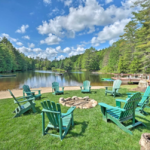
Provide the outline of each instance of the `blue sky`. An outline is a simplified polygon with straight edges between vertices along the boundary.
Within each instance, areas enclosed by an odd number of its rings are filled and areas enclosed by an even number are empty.
[[[70,56],[84,53],[85,49],[89,48],[92,46],[99,50],[109,46],[119,38],[119,36],[123,34],[123,30],[126,24],[130,21],[132,16],[132,11],[136,10],[132,7],[134,0],[121,0],[123,1],[115,0],[0,0],[0,7],[1,5],[0,14],[1,14],[0,21],[0,39],[4,36],[8,38],[12,42],[13,46],[23,53],[29,57],[38,57],[47,58],[52,61],[56,56],[56,59],[63,59]]]

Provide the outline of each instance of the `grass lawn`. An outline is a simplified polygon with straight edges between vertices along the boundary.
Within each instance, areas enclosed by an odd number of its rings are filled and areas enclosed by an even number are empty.
[[[88,109],[75,109],[74,114],[74,120],[75,126],[70,129],[68,133],[62,141],[58,138],[48,135],[42,136],[42,121],[41,112],[42,108],[40,102],[48,99],[57,103],[60,97],[65,97],[65,98],[74,96],[78,96],[82,97],[87,96],[96,100],[99,102],[103,102],[113,106],[115,106],[115,98],[109,95],[105,96],[103,88],[98,90],[92,90],[92,94],[82,94],[81,91],[65,91],[65,95],[59,95],[55,96],[50,93],[43,94],[41,100],[36,100],[36,105],[37,113],[34,114],[30,111],[24,115],[13,119],[13,112],[17,105],[13,103],[13,99],[12,98],[0,100],[0,149],[5,150],[10,150],[8,149],[15,150],[39,150],[37,149],[44,150],[51,149],[51,150],[55,149],[72,150],[80,150],[84,149],[89,150],[101,149],[112,150],[120,149],[121,150],[136,150],[140,149],[139,141],[141,137],[141,133],[150,132],[150,115],[143,117],[135,117],[144,123],[148,127],[140,126],[136,127],[131,130],[134,135],[130,135],[126,133],[122,130],[116,125],[110,121],[107,123],[102,120],[102,116],[99,105],[94,108]],[[121,88],[120,92],[124,94],[123,96],[118,99],[124,99],[128,96],[125,95],[129,90]],[[61,105],[62,112],[66,112],[69,108]],[[146,109],[145,110],[150,113],[150,110]]]

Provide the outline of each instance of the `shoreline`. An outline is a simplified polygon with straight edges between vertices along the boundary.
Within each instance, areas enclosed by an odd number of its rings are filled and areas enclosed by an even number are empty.
[[[46,93],[51,93],[52,91],[52,87],[42,87],[40,88],[31,88],[31,90],[41,90],[41,94]],[[2,91],[0,91],[0,99],[3,99],[12,98],[12,97],[8,91],[6,90]],[[21,89],[13,89],[11,90],[15,97],[18,97],[23,96],[23,90]],[[76,90],[80,90],[80,86],[65,86],[64,89],[64,93],[65,91]],[[106,87],[104,86],[92,86],[91,90],[94,89],[103,89]],[[35,92],[35,93],[36,94],[38,91]],[[61,90],[61,87],[60,88]]]

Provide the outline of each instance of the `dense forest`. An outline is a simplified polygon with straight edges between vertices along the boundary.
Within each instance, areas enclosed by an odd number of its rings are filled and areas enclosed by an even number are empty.
[[[72,70],[85,70],[96,71],[100,70],[102,72],[107,72],[130,73],[137,73],[141,72],[150,73],[150,0],[142,0],[135,3],[135,5],[140,5],[142,9],[138,12],[133,12],[133,17],[131,21],[125,26],[124,30],[124,34],[120,36],[120,39],[111,46],[107,48],[101,50],[97,50],[92,47],[85,50],[84,54],[73,56],[69,58],[65,58],[64,60],[57,60],[49,61],[48,58],[45,59],[37,57],[36,59],[33,58],[29,58],[15,49],[9,41],[4,37],[0,42],[0,72],[9,72],[18,70],[23,71],[37,69],[43,69],[47,70],[47,69],[67,71]]]

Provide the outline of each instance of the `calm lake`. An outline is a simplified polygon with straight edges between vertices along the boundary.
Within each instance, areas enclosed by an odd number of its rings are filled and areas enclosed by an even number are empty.
[[[29,87],[33,88],[46,87],[50,87],[52,86],[52,82],[57,81],[55,82],[59,82],[60,86],[78,86],[82,85],[83,81],[87,80],[91,81],[91,85],[94,86],[111,86],[113,82],[101,81],[101,78],[110,78],[114,75],[108,74],[94,74],[90,72],[77,72],[65,73],[61,76],[59,75],[55,75],[56,72],[50,71],[36,70],[34,71],[18,72],[14,73],[16,74],[16,77],[6,77],[4,78],[0,77],[0,90],[3,90],[21,88],[25,84],[29,85]]]

